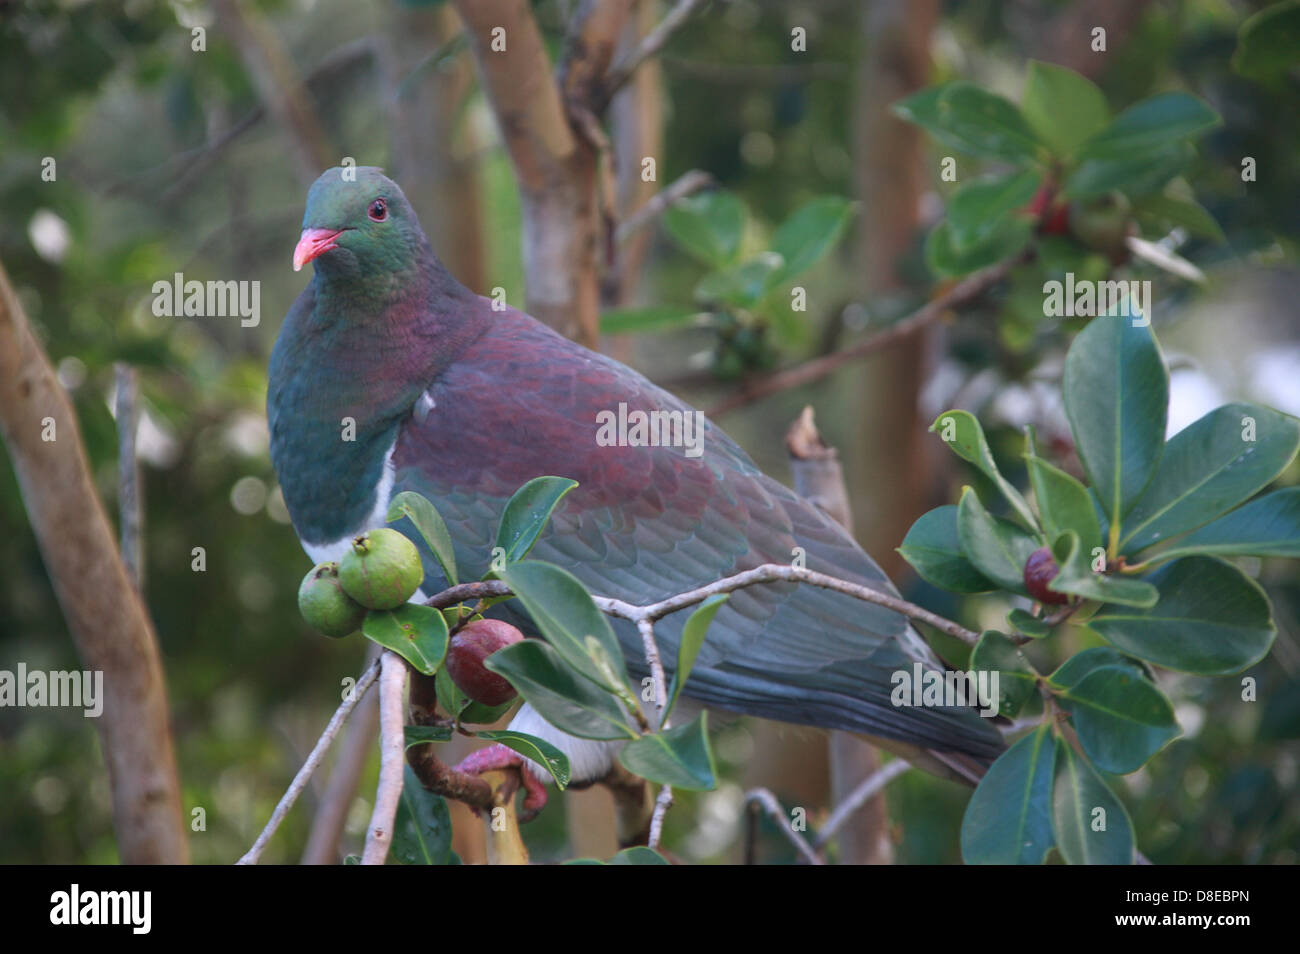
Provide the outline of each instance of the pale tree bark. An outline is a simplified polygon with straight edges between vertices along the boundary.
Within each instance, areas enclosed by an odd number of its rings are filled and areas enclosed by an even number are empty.
[[[929,83],[929,40],[938,17],[938,0],[879,0],[863,7],[860,24],[864,47],[856,82],[855,161],[858,194],[862,201],[858,253],[863,296],[872,301],[902,289],[897,264],[912,246],[919,228],[921,199],[929,183],[921,134],[889,113],[890,103]],[[931,332],[927,327],[866,362],[855,376],[854,406],[867,409],[850,464],[857,498],[866,504],[858,509],[859,539],[892,578],[904,568],[895,551],[916,517],[925,509],[929,474],[937,470],[927,465],[926,429],[919,416],[918,399],[925,377]],[[841,841],[846,857],[864,863],[887,863],[893,859],[893,844],[886,838],[887,812],[883,792],[867,803],[845,830]],[[833,789],[838,800],[879,766],[879,754],[861,742],[840,737],[834,741]]]
[[[111,785],[115,831],[121,860],[133,864],[186,863],[188,852],[161,659],[152,623],[115,545],[113,532],[91,477],[74,412],[41,345],[35,337],[5,272],[0,266],[0,427],[46,568],[84,667],[103,674],[104,708],[96,722]]]

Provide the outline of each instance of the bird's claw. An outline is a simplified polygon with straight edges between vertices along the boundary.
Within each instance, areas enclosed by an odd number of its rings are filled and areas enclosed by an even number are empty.
[[[519,821],[524,824],[537,816],[547,803],[548,795],[546,788],[531,772],[520,754],[500,743],[496,743],[471,753],[453,768],[457,771],[476,776],[488,771],[516,767],[526,793],[519,814]],[[478,809],[473,809],[477,816]]]

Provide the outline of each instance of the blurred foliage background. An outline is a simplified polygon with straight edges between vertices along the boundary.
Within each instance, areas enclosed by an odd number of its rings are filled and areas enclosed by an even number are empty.
[[[206,809],[206,828],[189,836],[195,862],[228,864],[248,847],[363,661],[362,640],[329,641],[310,634],[295,608],[296,585],[310,564],[294,537],[267,455],[264,366],[281,317],[307,278],[290,270],[306,184],[221,18],[229,3],[0,2],[0,256],[76,407],[101,494],[116,513],[116,436],[111,411],[114,361],[140,369],[148,598],[166,665],[185,805]],[[1017,98],[1027,58],[1062,62],[1093,77],[1116,110],[1162,89],[1185,88],[1213,104],[1225,123],[1202,141],[1189,181],[1229,238],[1222,246],[1192,239],[1178,249],[1211,276],[1205,287],[1165,281],[1157,295],[1156,332],[1174,358],[1172,429],[1223,401],[1243,396],[1300,414],[1300,74],[1248,79],[1230,65],[1241,22],[1266,4],[1223,0],[859,3],[854,0],[733,0],[708,4],[672,38],[652,77],[656,96],[614,104],[614,123],[648,119],[660,129],[659,183],[700,168],[742,198],[759,233],[818,195],[857,196],[864,201],[851,236],[810,274],[807,325],[769,345],[783,364],[836,347],[923,302],[933,289],[920,248],[953,185],[940,181],[935,147],[880,113],[914,87],[961,76]],[[441,3],[272,0],[239,5],[245,19],[267,28],[299,71],[331,154],[386,168],[404,185],[436,247],[467,284],[524,301],[519,205],[510,167],[453,13]],[[913,518],[977,479],[943,454],[900,447],[887,432],[959,405],[982,417],[1005,473],[1023,477],[1016,449],[1022,424],[1062,432],[1049,398],[1069,336],[1053,321],[1025,339],[1007,334],[1007,300],[998,296],[902,351],[850,365],[825,381],[726,416],[721,422],[768,471],[788,477],[781,433],[806,402],[815,404],[822,432],[842,453],[860,537],[914,601],[969,624],[1006,615],[994,597],[956,598],[920,584],[891,553]],[[1293,564],[1253,561],[1278,613],[1278,645],[1256,669],[1260,702],[1242,705],[1239,681],[1179,677],[1168,685],[1185,735],[1118,788],[1133,817],[1141,850],[1156,863],[1295,862],[1300,841],[1300,646],[1300,581]],[[94,726],[77,711],[0,709],[0,862],[111,862],[116,859],[107,786]],[[739,860],[745,787],[767,784],[787,806],[807,806],[814,826],[828,809],[825,744],[816,732],[737,720],[716,738],[724,784],[714,793],[681,796],[666,825],[665,847],[694,862]],[[79,666],[9,471],[0,470],[0,669],[71,669]],[[889,789],[899,862],[955,862],[966,789],[911,772]],[[611,337],[605,349],[706,408],[735,386],[708,373],[711,331]],[[150,309],[152,283],[182,271],[187,279],[260,280],[262,320],[155,318]],[[603,851],[601,792],[559,798],[524,832],[537,861]],[[702,269],[656,230],[621,303],[687,302]],[[267,860],[298,860],[323,775],[272,843]],[[557,56],[572,2],[537,0],[534,10]],[[901,86],[883,81],[894,45],[918,50],[927,68]],[[893,182],[865,178],[895,136],[914,157]],[[377,766],[369,765],[350,817],[346,849],[356,850]],[[790,862],[794,854],[763,820],[759,858]],[[912,194],[913,218],[889,218],[884,194]],[[1088,30],[1108,24],[1108,52],[1091,56]],[[792,27],[807,28],[808,53],[791,50]],[[1256,159],[1257,180],[1241,181],[1244,156]],[[205,548],[206,571],[191,570],[193,547]],[[41,179],[44,158],[55,158],[55,181]],[[194,50],[194,28],[205,29],[206,50]]]

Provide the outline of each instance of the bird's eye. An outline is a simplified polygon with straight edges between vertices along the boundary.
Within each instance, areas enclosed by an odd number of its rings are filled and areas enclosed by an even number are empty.
[[[373,220],[378,222],[386,220],[387,214],[387,209],[386,202],[382,199],[376,199],[371,204],[368,211],[369,217]]]

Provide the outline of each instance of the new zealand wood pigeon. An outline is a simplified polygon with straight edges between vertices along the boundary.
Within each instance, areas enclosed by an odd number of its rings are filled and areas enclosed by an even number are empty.
[[[698,449],[597,441],[598,423],[620,410],[696,412],[625,365],[577,345],[516,308],[502,307],[462,286],[439,262],[400,188],[374,168],[330,169],[310,189],[293,267],[313,262],[315,275],[288,311],[270,360],[268,398],[270,452],[296,532],[313,561],[338,559],[353,535],[384,525],[390,498],[414,490],[431,500],[447,522],[464,579],[486,573],[503,505],[518,487],[541,474],[577,480],[530,555],[572,571],[593,593],[643,605],[765,562],[789,563],[796,547],[804,549],[806,567],[894,594],[891,582],[846,532],[817,508],[758,469],[737,443],[705,420]],[[971,709],[893,706],[894,673],[940,663],[902,616],[832,591],[792,583],[738,590],[717,614],[683,694],[710,708],[862,734],[929,770],[973,782],[1004,747],[997,729]],[[524,704],[513,727],[548,739],[570,754],[575,782],[600,777],[609,769],[616,745],[565,736]],[[644,676],[642,643],[633,624],[612,620],[634,676]],[[686,610],[656,625],[662,656],[669,665],[675,657]],[[427,594],[446,586],[436,563],[425,553]]]

